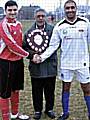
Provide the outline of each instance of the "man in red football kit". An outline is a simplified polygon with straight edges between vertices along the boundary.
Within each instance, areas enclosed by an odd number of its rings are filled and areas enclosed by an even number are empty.
[[[0,26],[0,107],[2,114],[2,120],[7,120],[14,119],[18,117],[19,97],[19,90],[23,89],[24,81],[24,70],[23,57],[27,57],[29,54],[29,53],[22,49],[22,27],[19,21],[16,20],[17,13],[18,9],[18,6],[16,2],[11,0],[10,0],[6,2],[5,6],[5,10],[6,14],[5,18],[1,21]],[[9,99],[11,103],[11,107],[10,107],[9,106]],[[11,115],[10,112],[9,107],[11,110]]]

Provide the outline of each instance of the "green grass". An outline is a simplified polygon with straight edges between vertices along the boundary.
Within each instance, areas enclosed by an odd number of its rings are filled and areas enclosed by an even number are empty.
[[[27,31],[31,26],[34,22],[35,21],[29,20],[23,20],[21,21],[23,29],[23,33],[25,33],[25,31]]]

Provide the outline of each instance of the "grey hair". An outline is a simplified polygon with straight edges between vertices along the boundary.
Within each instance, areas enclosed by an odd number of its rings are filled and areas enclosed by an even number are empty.
[[[40,11],[45,13],[46,16],[46,11],[45,10],[41,8],[37,8],[34,12],[34,17],[39,11],[40,13]]]

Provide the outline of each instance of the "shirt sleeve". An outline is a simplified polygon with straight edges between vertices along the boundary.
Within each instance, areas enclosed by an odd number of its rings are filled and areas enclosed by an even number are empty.
[[[10,40],[4,32],[3,29],[0,30],[0,35],[1,37],[4,41],[6,45],[6,48],[7,46],[9,50],[15,54],[16,54],[22,57],[26,57],[30,54],[29,53],[25,51],[22,47],[17,44],[15,40],[13,41]],[[3,27],[0,27],[1,28]]]
[[[88,44],[90,45],[90,22],[88,22],[88,28],[87,39]]]
[[[88,27],[87,40],[89,53],[89,63],[90,61],[90,22],[88,22]]]
[[[56,25],[53,30],[52,36],[50,41],[49,46],[44,53],[43,53],[39,56],[42,58],[42,62],[49,57],[57,50],[60,45],[61,41],[60,36],[58,30],[58,26]]]

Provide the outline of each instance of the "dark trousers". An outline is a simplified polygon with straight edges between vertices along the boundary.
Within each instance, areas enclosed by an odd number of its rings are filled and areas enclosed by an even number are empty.
[[[36,111],[40,111],[41,112],[43,108],[43,93],[44,91],[45,101],[46,102],[45,109],[46,111],[51,110],[53,110],[54,102],[54,98],[55,94],[54,96],[55,87],[56,77],[52,77],[42,78],[32,78],[31,76],[32,91],[33,102],[34,110]]]

